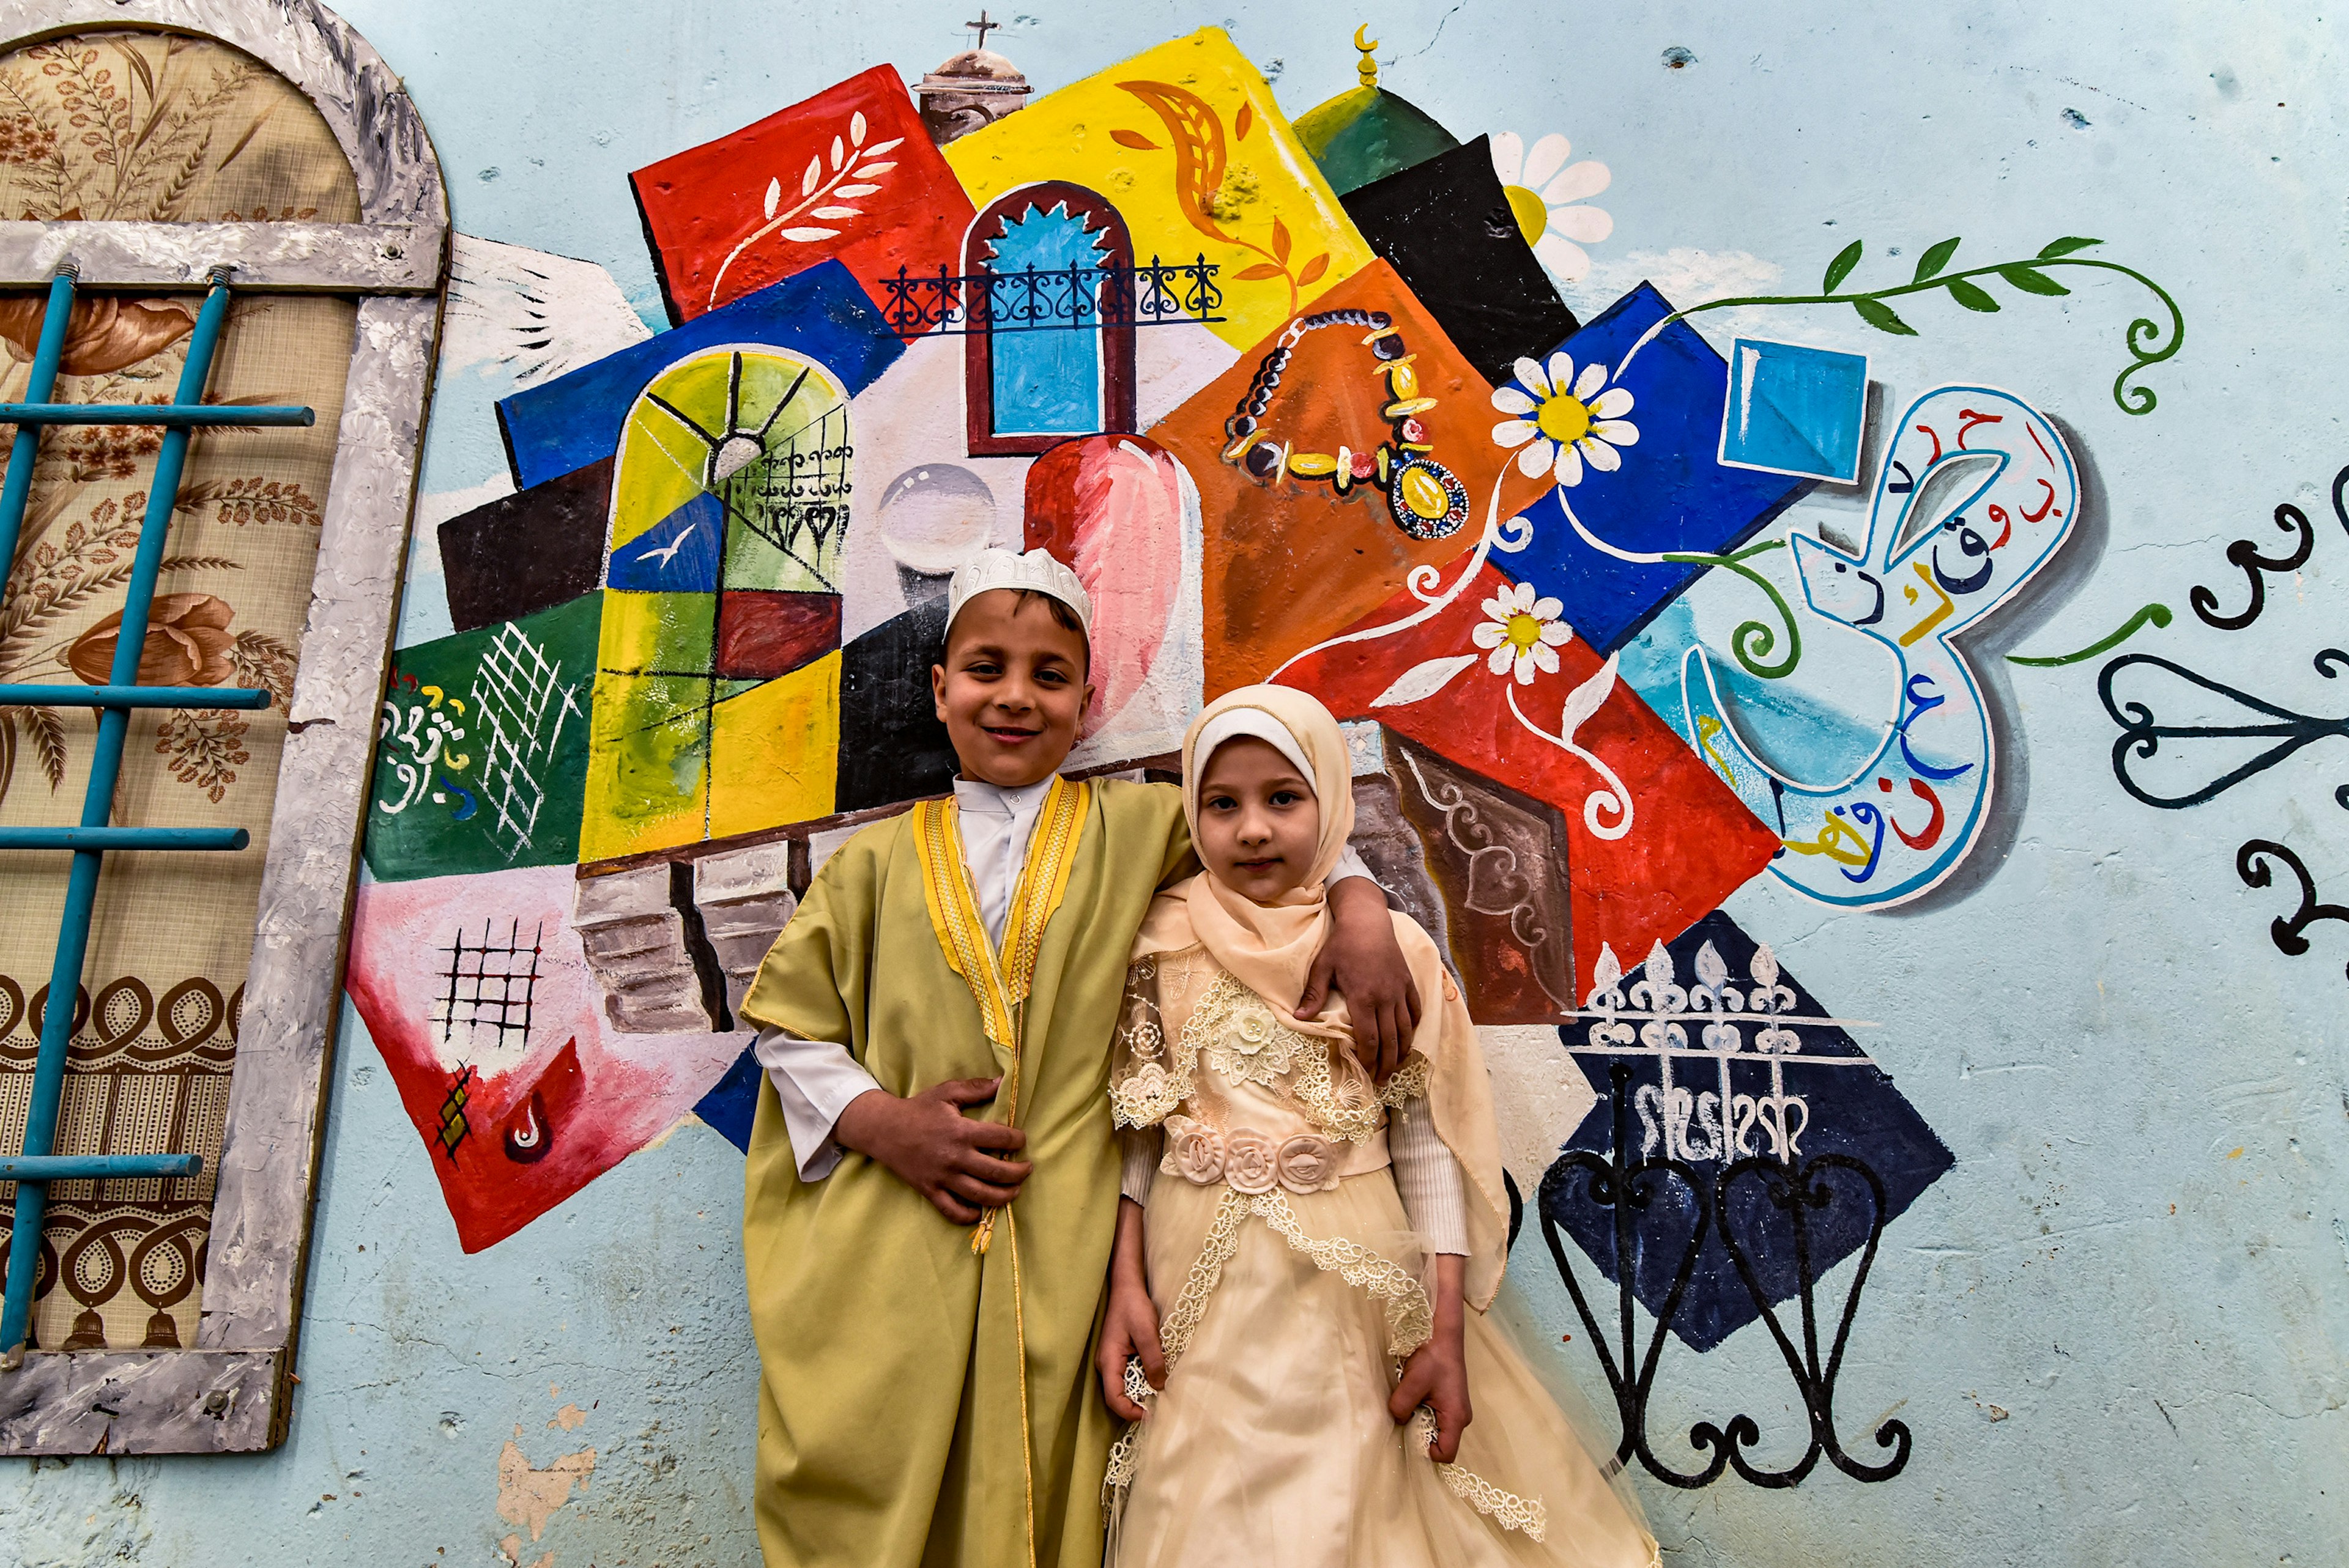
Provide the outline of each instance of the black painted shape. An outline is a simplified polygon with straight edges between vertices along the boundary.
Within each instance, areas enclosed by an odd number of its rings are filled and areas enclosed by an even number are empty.
[[[2248,887],[2261,888],[2272,885],[2272,872],[2267,858],[2282,862],[2298,882],[2300,905],[2292,915],[2276,917],[2271,926],[2271,940],[2279,950],[2294,957],[2307,953],[2311,945],[2303,932],[2311,924],[2323,920],[2349,923],[2349,907],[2317,901],[2314,880],[2295,852],[2274,841],[2254,839],[2240,846],[2237,858],[2238,873]]]
[[[614,465],[609,458],[443,521],[438,532],[453,629],[465,632],[528,615],[595,590],[601,576]]]
[[[939,597],[890,619],[847,644],[843,650],[836,810],[853,811],[948,791],[958,765],[943,723],[936,717],[930,673],[942,650],[947,603]]]
[[[2112,660],[2099,673],[2098,691],[2104,707],[2121,731],[2112,746],[2112,765],[2117,782],[2139,802],[2165,810],[2179,810],[2201,803],[2277,765],[2318,739],[2349,736],[2349,717],[2332,718],[2304,715],[2254,696],[2157,655],[2133,653]],[[2131,774],[2130,760],[2143,762],[2158,758],[2165,740],[2272,741],[2263,751],[2196,788],[2178,793],[2156,793]],[[2255,716],[2247,721],[2229,724],[2162,723],[2144,701],[2121,699],[2115,693],[2115,682],[2124,672],[2137,668],[2162,669],[2197,688],[2229,700]],[[2314,669],[2329,679],[2349,665],[2349,654],[2328,647],[2313,655]],[[2349,785],[2335,791],[2339,802],[2349,808]]]
[[[2235,614],[2221,613],[2214,592],[2199,584],[2192,589],[2189,599],[2198,617],[2215,628],[2230,631],[2244,629],[2259,618],[2266,603],[2263,573],[2295,572],[2307,562],[2314,545],[2314,531],[2305,513],[2293,504],[2282,503],[2274,509],[2274,520],[2279,529],[2298,534],[2298,542],[2288,555],[2271,556],[2261,554],[2255,541],[2242,538],[2229,544],[2225,558],[2247,575],[2250,596],[2246,609]],[[2336,480],[2336,511],[2340,505]]]
[[[1517,357],[1540,357],[1579,327],[1526,242],[1491,164],[1488,138],[1482,137],[1347,194],[1340,202],[1375,253],[1389,262],[1465,358],[1491,383],[1506,381]]]

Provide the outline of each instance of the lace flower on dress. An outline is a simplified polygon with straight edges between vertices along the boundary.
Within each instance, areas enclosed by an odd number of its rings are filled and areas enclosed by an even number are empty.
[[[1279,1022],[1268,1006],[1241,987],[1246,1001],[1227,1011],[1222,1021],[1224,1026],[1208,1045],[1203,1056],[1210,1068],[1232,1083],[1252,1083],[1268,1088],[1288,1071],[1303,1037]]]

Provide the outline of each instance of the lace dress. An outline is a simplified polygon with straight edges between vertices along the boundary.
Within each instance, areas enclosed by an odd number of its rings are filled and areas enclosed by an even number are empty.
[[[1195,948],[1141,959],[1132,966],[1110,1088],[1115,1118],[1128,1137],[1128,1192],[1146,1204],[1145,1263],[1170,1371],[1166,1387],[1113,1449],[1106,1491],[1112,1521],[1109,1568],[1252,1562],[1288,1568],[1429,1568],[1495,1563],[1638,1568],[1656,1562],[1654,1541],[1619,1499],[1508,1337],[1481,1312],[1468,1311],[1464,1340],[1474,1417],[1454,1465],[1432,1461],[1427,1413],[1399,1428],[1387,1410],[1402,1363],[1432,1332],[1430,1249],[1464,1250],[1413,1224],[1398,1191],[1389,1137],[1423,1110],[1430,1063],[1415,1051],[1381,1093],[1345,1051],[1285,1024],[1284,1015]]]

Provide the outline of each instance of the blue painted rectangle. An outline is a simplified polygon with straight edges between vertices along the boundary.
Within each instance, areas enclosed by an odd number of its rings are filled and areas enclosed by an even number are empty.
[[[1846,484],[1857,482],[1868,377],[1865,356],[1741,337],[1733,343],[1718,456],[1723,465]]]
[[[663,369],[698,351],[722,346],[768,346],[796,352],[820,362],[853,397],[904,354],[902,344],[843,263],[830,259],[627,349],[499,401],[495,406],[515,484],[526,490],[615,455],[626,418],[638,395]]]

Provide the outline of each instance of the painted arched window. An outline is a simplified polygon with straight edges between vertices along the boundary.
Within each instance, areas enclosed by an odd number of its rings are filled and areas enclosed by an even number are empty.
[[[1125,223],[1106,199],[1079,185],[1051,181],[1020,188],[997,200],[978,215],[966,238],[963,272],[969,293],[966,367],[968,450],[972,456],[1036,455],[1073,436],[1133,429],[1135,416],[1131,241]]]
[[[853,474],[846,389],[817,362],[779,347],[747,346],[700,351],[666,368],[640,395],[624,427],[615,476],[581,854],[587,862],[678,846],[827,815],[833,810],[840,669],[841,582]]]

